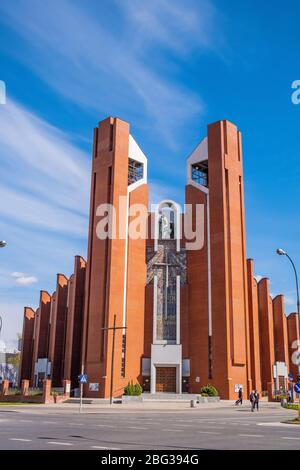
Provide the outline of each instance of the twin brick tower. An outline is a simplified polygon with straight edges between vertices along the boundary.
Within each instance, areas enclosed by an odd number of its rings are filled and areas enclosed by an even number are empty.
[[[217,388],[222,398],[234,398],[240,386],[247,394],[253,389],[271,394],[280,387],[286,387],[288,373],[297,374],[297,366],[292,363],[293,342],[299,338],[296,313],[285,316],[283,295],[271,299],[268,278],[256,282],[253,261],[246,258],[244,194],[241,135],[236,126],[227,120],[209,124],[207,135],[186,160],[186,183],[185,202],[191,209],[190,213],[180,211],[175,201],[163,199],[153,213],[146,211],[147,236],[130,237],[129,225],[134,219],[133,206],[139,204],[148,207],[147,158],[131,135],[128,122],[112,117],[100,122],[94,133],[88,249],[88,260],[76,255],[74,272],[70,278],[58,273],[56,289],[52,296],[42,290],[37,311],[25,306],[24,316],[20,379],[30,379],[32,386],[40,386],[45,378],[51,379],[54,387],[60,387],[63,380],[71,380],[71,390],[78,388],[78,375],[84,371],[89,379],[83,390],[86,397],[108,397],[110,393],[113,331],[108,329],[116,324],[114,357],[113,396],[120,396],[129,381],[139,382],[147,393],[199,393],[202,386],[210,383]],[[97,228],[104,215],[101,206],[111,204],[115,210],[110,232],[117,235],[108,237],[99,236]],[[202,234],[202,243],[192,245],[183,233],[183,228],[187,222]],[[197,207],[203,217],[196,218]]]

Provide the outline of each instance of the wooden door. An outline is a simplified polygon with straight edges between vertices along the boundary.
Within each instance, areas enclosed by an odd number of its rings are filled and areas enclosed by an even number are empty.
[[[176,367],[156,367],[156,392],[163,392],[176,393]]]

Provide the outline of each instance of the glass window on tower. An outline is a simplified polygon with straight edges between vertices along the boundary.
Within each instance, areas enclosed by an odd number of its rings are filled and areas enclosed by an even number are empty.
[[[138,181],[143,178],[143,163],[137,161],[129,158],[128,171],[128,185],[130,185]]]
[[[164,262],[156,268],[157,280],[157,311],[156,324],[157,328],[156,333],[156,339],[166,341],[171,344],[176,342],[176,273],[177,275],[176,267],[170,262],[167,249],[165,251]]]
[[[192,171],[192,180],[199,184],[203,186],[208,187],[208,160],[204,161],[193,164],[191,169]]]

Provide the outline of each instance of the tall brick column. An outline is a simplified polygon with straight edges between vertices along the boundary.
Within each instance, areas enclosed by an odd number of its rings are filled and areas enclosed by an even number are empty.
[[[67,316],[65,345],[64,358],[64,380],[70,379],[72,383],[72,388],[78,387],[78,376],[81,370],[81,365],[83,321],[84,298],[86,263],[82,257],[76,255],[75,259],[74,272],[68,282]]]
[[[295,364],[295,359],[297,348],[295,342],[299,340],[299,332],[298,313],[292,313],[287,316],[288,336],[289,358],[289,372],[294,375],[294,381],[297,376],[299,368],[297,364]],[[300,344],[299,347],[300,350]]]
[[[269,278],[264,278],[259,281],[258,286],[259,312],[260,347],[261,353],[261,366],[262,386],[263,392],[271,388],[269,384],[273,384],[273,366],[275,363],[275,355],[274,332],[273,309],[272,301],[269,290]]]
[[[50,321],[50,304],[51,298],[48,292],[42,290],[40,293],[40,298],[39,307],[36,312],[35,318],[34,333],[33,358],[31,381],[31,385],[34,386],[36,385],[35,369],[35,365],[39,358],[48,358],[49,335]]]
[[[247,263],[248,296],[249,316],[250,349],[251,365],[252,383],[253,389],[257,390],[261,393],[261,366],[260,362],[261,358],[260,341],[259,316],[258,301],[258,287],[257,282],[254,276],[254,260],[248,258]]]
[[[33,365],[33,354],[34,332],[35,316],[35,312],[32,308],[28,307],[24,307],[23,329],[22,336],[22,343],[20,364],[19,383],[21,383],[23,379],[30,379],[32,375]]]
[[[51,363],[51,378],[54,387],[60,387],[63,379],[64,361],[65,336],[66,332],[67,312],[67,303],[68,279],[62,274],[57,274],[57,279],[55,295],[52,299],[51,306],[51,324],[49,340],[49,359]]]
[[[287,327],[287,321],[284,310],[284,295],[277,295],[273,300],[274,329],[275,349],[275,361],[284,362],[289,368],[288,336]]]

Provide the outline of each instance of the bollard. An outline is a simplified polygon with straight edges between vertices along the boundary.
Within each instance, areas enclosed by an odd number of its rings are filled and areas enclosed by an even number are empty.
[[[192,399],[190,402],[190,407],[193,408],[195,407],[196,400]]]
[[[298,405],[298,421],[300,421],[300,405]]]

